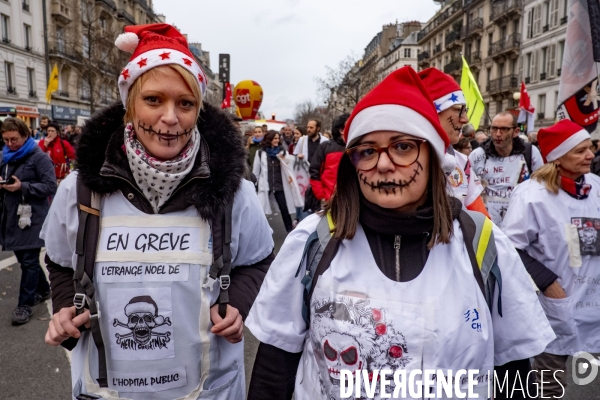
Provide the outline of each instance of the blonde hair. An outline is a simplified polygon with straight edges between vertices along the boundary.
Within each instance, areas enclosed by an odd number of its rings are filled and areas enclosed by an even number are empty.
[[[549,162],[531,174],[531,178],[545,185],[546,189],[555,194],[558,194],[560,187],[560,174],[557,165],[553,162]]]
[[[170,68],[179,74],[188,86],[197,102],[198,113],[202,107],[202,95],[197,80],[188,70],[181,66],[176,64],[169,64],[150,69],[139,77],[130,88],[126,102],[126,112],[124,118],[124,124],[132,122],[135,114],[135,100],[139,95],[142,89],[144,82],[150,77],[160,79],[159,75],[163,69]]]

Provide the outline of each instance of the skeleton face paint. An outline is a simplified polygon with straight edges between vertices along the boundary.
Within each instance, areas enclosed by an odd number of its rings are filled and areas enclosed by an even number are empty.
[[[450,144],[456,144],[459,140],[463,125],[468,123],[468,117],[464,114],[459,115],[460,111],[457,111],[458,106],[453,106],[444,110],[438,114],[440,121],[441,126],[447,134],[450,140]]]
[[[366,177],[364,171],[359,171],[358,173],[360,182],[364,185],[368,186],[373,191],[377,191],[386,195],[395,195],[398,191],[398,194],[402,194],[403,189],[414,183],[417,177],[423,170],[423,166],[417,161],[414,165],[407,168],[412,168],[413,175],[404,180],[400,179],[397,183],[395,178],[390,181],[385,181],[369,182]]]
[[[154,74],[142,75],[139,79],[143,79],[142,87],[139,93],[134,98],[134,121],[129,121],[134,124],[137,138],[151,156],[161,160],[170,160],[176,157],[190,140],[198,114],[198,102],[182,77],[178,72],[169,68],[162,68]]]

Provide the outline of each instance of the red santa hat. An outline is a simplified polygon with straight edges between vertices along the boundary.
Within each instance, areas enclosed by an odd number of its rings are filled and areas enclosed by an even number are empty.
[[[347,122],[344,135],[348,149],[362,136],[375,131],[395,131],[426,139],[430,144],[444,167],[445,151],[450,144],[448,136],[440,125],[438,116],[431,100],[417,73],[411,67],[407,66],[393,72],[374,88],[362,99],[357,104]]]
[[[546,162],[551,162],[561,157],[585,140],[591,139],[590,134],[582,127],[568,119],[563,119],[550,127],[540,129],[538,133],[538,142],[542,156]]]
[[[133,53],[128,63],[122,71],[119,77],[118,84],[120,96],[125,107],[130,88],[136,79],[149,70],[162,65],[177,64],[189,71],[196,80],[204,97],[207,87],[207,81],[206,76],[189,49],[186,39],[176,28],[168,24],[160,23],[161,24],[133,25],[124,27],[125,33],[119,35],[115,41],[115,45],[120,49],[127,52]]]
[[[458,83],[449,75],[435,68],[428,68],[418,73],[429,95],[433,100],[437,113],[439,113],[447,109],[456,104],[461,105],[466,103],[464,95]]]

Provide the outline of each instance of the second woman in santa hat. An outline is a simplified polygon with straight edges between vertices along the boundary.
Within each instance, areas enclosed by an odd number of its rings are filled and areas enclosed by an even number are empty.
[[[490,304],[478,282],[479,271],[469,256],[470,240],[466,239],[460,219],[463,214],[461,201],[446,194],[446,177],[441,166],[450,140],[439,124],[438,115],[417,74],[408,66],[392,73],[358,103],[346,125],[345,136],[347,147],[339,166],[336,190],[324,215],[313,215],[305,219],[288,236],[269,271],[247,321],[247,326],[261,342],[253,370],[249,399],[290,399],[293,391],[297,400],[341,399],[340,373],[361,370],[375,381],[379,370],[405,370],[407,375],[414,370],[479,370],[480,384],[474,389],[481,399],[487,397],[493,366],[538,355],[554,337],[518,255],[505,235],[481,214],[477,214],[493,234],[502,279],[501,302],[498,288]],[[308,242],[316,237],[327,242],[315,271],[311,272],[314,255]],[[382,392],[367,396],[363,385],[356,398],[382,398]],[[387,390],[394,390],[393,381]]]

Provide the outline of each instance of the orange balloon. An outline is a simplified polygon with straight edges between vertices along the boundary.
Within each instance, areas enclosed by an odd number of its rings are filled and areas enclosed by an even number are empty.
[[[235,87],[234,92],[234,99],[243,120],[255,119],[263,99],[263,92],[261,87],[257,82],[250,80],[240,81]]]

